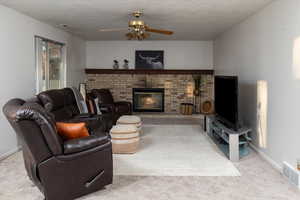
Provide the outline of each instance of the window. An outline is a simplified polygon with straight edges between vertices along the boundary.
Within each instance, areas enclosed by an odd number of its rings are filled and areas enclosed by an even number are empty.
[[[268,86],[267,81],[263,80],[259,80],[258,82],[257,80],[257,128],[259,139],[259,146],[262,148],[267,148],[267,122],[268,102]]]
[[[294,42],[293,53],[293,74],[295,79],[299,80],[300,78],[300,37],[299,37],[297,38],[296,38]]]
[[[56,42],[46,39],[39,37],[35,37],[36,53],[36,81],[37,93],[50,89],[57,89],[65,87],[66,73],[65,45],[61,43]]]

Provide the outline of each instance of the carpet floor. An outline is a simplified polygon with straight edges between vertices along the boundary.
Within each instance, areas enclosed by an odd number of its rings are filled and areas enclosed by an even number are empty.
[[[255,152],[251,152],[251,154],[243,159],[238,163],[234,163],[235,167],[239,170],[241,176],[232,177],[220,176],[211,177],[187,176],[114,176],[114,183],[105,189],[83,197],[79,200],[127,200],[131,199],[144,200],[240,200],[300,200],[300,194],[299,189],[289,184],[285,178],[277,171],[275,170]],[[43,200],[43,197],[36,187],[32,185],[26,175],[21,153],[20,152],[0,162],[0,200]]]
[[[199,125],[146,125],[143,126],[143,130],[140,139],[140,147],[138,152],[134,154],[114,154],[114,174],[118,175],[158,176],[239,176],[240,174],[236,168],[216,147],[207,137]]]
[[[101,190],[81,198],[79,200],[127,200],[131,199],[144,200],[213,200],[300,200],[300,191],[295,187],[290,185],[282,176],[260,157],[256,153],[252,152],[249,156],[245,158],[235,165],[241,173],[241,177],[227,177],[223,176],[217,177],[210,177],[188,176],[184,177],[164,176],[114,176],[114,180],[112,185],[107,186],[105,190]],[[27,177],[23,163],[22,154],[19,152],[0,163],[0,200],[43,200],[43,196]]]

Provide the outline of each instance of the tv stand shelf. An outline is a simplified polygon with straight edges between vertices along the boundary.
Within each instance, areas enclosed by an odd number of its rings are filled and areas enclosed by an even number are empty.
[[[210,138],[214,141],[219,148],[231,161],[235,162],[239,161],[240,158],[249,154],[249,149],[248,142],[251,140],[249,136],[249,133],[251,133],[251,129],[246,127],[242,127],[237,131],[232,130],[225,126],[220,122],[213,116],[208,116],[206,121],[206,125],[208,128],[207,133]]]

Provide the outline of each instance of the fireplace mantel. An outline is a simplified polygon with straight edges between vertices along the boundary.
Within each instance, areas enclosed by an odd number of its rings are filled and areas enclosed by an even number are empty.
[[[148,69],[150,70],[144,69],[126,69],[128,70],[122,69],[116,69],[118,70],[112,69],[104,69],[90,68],[86,68],[85,71],[86,74],[212,74],[210,75],[214,74],[214,70],[185,70],[167,69],[163,70],[153,69]]]

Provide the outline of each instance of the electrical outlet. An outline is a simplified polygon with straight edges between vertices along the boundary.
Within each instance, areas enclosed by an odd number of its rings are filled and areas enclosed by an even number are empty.
[[[286,162],[283,162],[283,175],[288,178],[289,182],[296,186],[300,188],[300,175],[299,171],[294,168]]]

